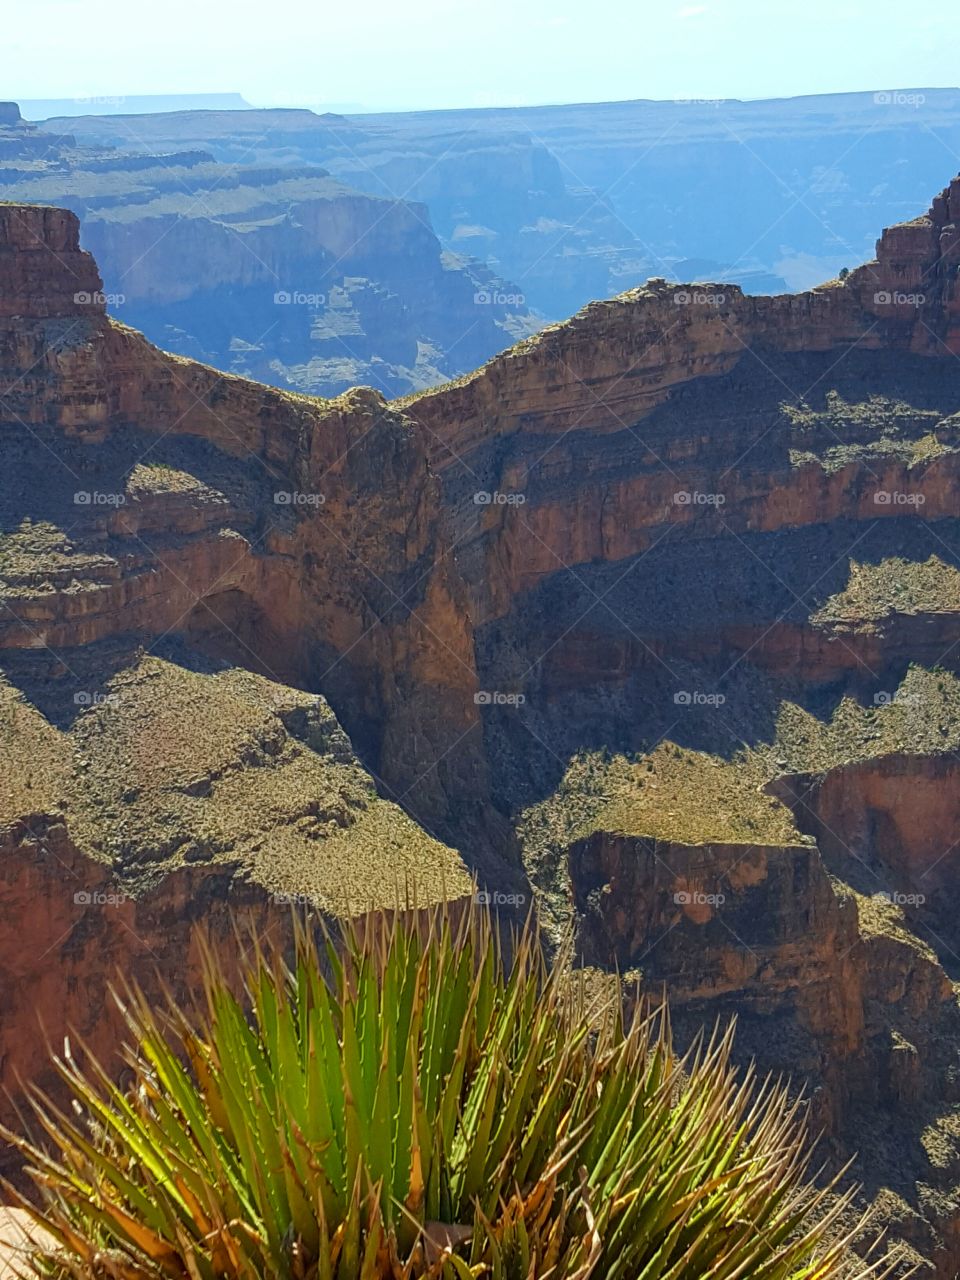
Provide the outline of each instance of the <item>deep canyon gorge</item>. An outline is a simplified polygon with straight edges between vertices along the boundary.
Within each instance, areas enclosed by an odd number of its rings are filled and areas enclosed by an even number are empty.
[[[888,1231],[946,1280],[960,1267],[960,1028],[955,830],[960,812],[960,177],[919,216],[882,231],[874,259],[804,293],[752,296],[726,280],[677,284],[660,276],[532,334],[441,386],[353,387],[328,400],[260,383],[159,349],[108,312],[103,280],[73,211],[18,201],[0,205],[0,735],[0,878],[0,1084],[15,1095],[21,1076],[49,1082],[46,1051],[73,1027],[108,1057],[119,1036],[105,993],[118,968],[148,984],[160,973],[186,991],[198,970],[191,929],[201,919],[226,937],[232,908],[282,932],[297,901],[331,914],[394,904],[399,887],[416,881],[423,902],[483,892],[522,908],[535,900],[554,937],[572,928],[583,965],[669,991],[679,1036],[737,1014],[740,1053],[806,1087],[829,1160],[849,1159]],[[430,272],[452,271],[421,227]]]

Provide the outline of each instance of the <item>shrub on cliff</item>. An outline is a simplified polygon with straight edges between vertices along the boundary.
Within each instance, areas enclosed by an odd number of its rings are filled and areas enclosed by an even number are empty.
[[[839,1275],[844,1242],[832,1238],[847,1201],[809,1187],[797,1111],[782,1087],[738,1077],[730,1062],[729,1032],[680,1059],[672,1052],[665,1013],[625,1023],[616,1011],[592,1022],[574,984],[558,969],[548,970],[532,928],[503,953],[487,914],[475,907],[458,916],[442,910],[415,924],[404,919],[343,929],[342,937],[319,944],[301,928],[291,968],[278,953],[254,949],[244,968],[246,997],[237,1000],[216,959],[208,957],[203,1010],[194,1016],[172,1005],[158,1013],[134,990],[124,996],[134,1084],[120,1091],[95,1064],[84,1069],[68,1054],[58,1067],[75,1101],[70,1115],[36,1092],[32,1100],[46,1136],[39,1145],[18,1138],[42,1197],[34,1216],[59,1242],[59,1252],[37,1255],[42,1271],[74,1277],[333,1280],[432,1277],[526,1280],[533,1277],[675,1280],[812,1280]]]

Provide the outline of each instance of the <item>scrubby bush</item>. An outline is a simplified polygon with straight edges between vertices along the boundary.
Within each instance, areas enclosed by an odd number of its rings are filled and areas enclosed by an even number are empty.
[[[299,928],[292,962],[252,946],[240,998],[211,954],[199,1012],[189,1014],[171,1001],[159,1012],[130,987],[121,999],[131,1036],[132,1086],[120,1090],[99,1067],[66,1057],[58,1066],[74,1101],[71,1115],[37,1092],[32,1099],[45,1136],[16,1142],[26,1154],[43,1202],[32,1212],[58,1243],[36,1260],[44,1272],[75,1277],[326,1280],[449,1278],[604,1280],[815,1280],[840,1275],[844,1245],[835,1228],[849,1201],[809,1185],[798,1110],[783,1086],[738,1076],[730,1061],[730,1031],[675,1057],[664,1009],[625,1023],[618,1008],[597,1016],[563,966],[547,967],[532,928],[502,948],[487,913],[475,907],[348,925],[332,940]]]

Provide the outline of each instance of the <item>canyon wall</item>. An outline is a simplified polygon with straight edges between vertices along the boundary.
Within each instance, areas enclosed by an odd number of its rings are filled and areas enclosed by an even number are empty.
[[[908,491],[907,458],[878,459],[878,468],[801,465],[789,453],[807,444],[784,418],[774,438],[770,418],[784,401],[804,408],[808,398],[822,401],[834,363],[843,369],[879,350],[939,360],[960,353],[960,181],[955,181],[922,219],[885,231],[877,246],[878,258],[828,286],[804,294],[753,298],[723,284],[670,285],[660,280],[610,301],[597,303],[451,386],[415,397],[407,410],[427,433],[434,465],[444,476],[463,554],[484,562],[473,576],[485,585],[473,603],[476,618],[502,614],[514,592],[529,588],[562,566],[625,558],[648,548],[672,524],[695,536],[709,536],[721,520],[742,532],[840,519],[903,514],[895,503],[882,508],[873,500],[877,491]],[[944,481],[932,474],[926,516],[953,514],[949,461]],[[710,397],[710,380],[722,380],[712,394],[734,410],[722,416],[701,407]],[[842,442],[830,421],[821,433],[827,447]],[[681,423],[688,399],[696,425],[684,430]],[[756,381],[767,382],[757,406]],[[477,493],[486,509],[476,514]]]
[[[444,388],[390,403],[362,388],[325,401],[268,388],[162,352],[106,314],[99,275],[69,212],[0,205],[0,600],[1,726],[15,767],[0,787],[13,896],[55,894],[51,847],[76,874],[123,883],[132,901],[116,919],[145,936],[193,891],[219,921],[223,898],[305,887],[333,911],[386,902],[410,872],[428,875],[434,895],[467,892],[472,869],[499,902],[536,895],[549,934],[573,927],[584,962],[635,971],[649,987],[668,986],[681,1034],[737,1011],[743,1053],[804,1078],[838,1160],[887,1127],[858,1158],[865,1197],[944,1279],[957,1267],[955,1083],[960,1034],[953,981],[956,753],[960,751],[960,511],[957,506],[960,419],[959,178],[922,218],[883,233],[876,260],[809,294],[754,299],[723,285],[648,286],[589,308]],[[82,940],[109,928],[64,904],[44,906],[43,948],[61,925],[77,955],[59,960],[71,983],[94,964]],[[39,947],[8,965],[18,1001],[57,1002]],[[109,958],[142,965],[114,927]],[[24,830],[43,814],[39,848]]]
[[[41,560],[16,582],[16,605],[1,624],[5,649],[85,645],[124,632],[151,635],[205,628],[204,615],[241,606],[257,621],[244,627],[249,661],[258,668],[307,684],[329,669],[331,700],[350,704],[351,727],[389,788],[408,796],[428,824],[444,820],[443,778],[461,774],[482,799],[484,771],[468,738],[477,718],[470,629],[458,583],[439,537],[442,518],[422,439],[373,391],[357,390],[332,403],[296,398],[157,352],[136,333],[106,319],[94,260],[79,251],[77,219],[61,211],[3,209],[0,243],[18,269],[0,278],[0,357],[4,364],[4,450],[10,462],[2,505],[8,530],[16,518],[69,524],[71,542],[57,566]],[[57,464],[36,447],[39,429]],[[149,464],[131,487],[130,477],[142,457]]]
[[[248,146],[239,163],[219,164],[207,148],[162,147],[157,155],[131,152],[141,137],[137,123],[127,124],[125,147],[96,147],[65,132],[47,133],[11,114],[0,122],[0,191],[9,203],[63,205],[81,216],[83,248],[94,251],[104,277],[103,291],[109,310],[174,352],[213,363],[218,368],[298,391],[333,394],[363,382],[391,395],[432,384],[470,368],[538,326],[518,289],[508,286],[489,265],[443,251],[425,207],[392,192],[368,194],[346,186],[321,167],[250,163],[256,149]]]

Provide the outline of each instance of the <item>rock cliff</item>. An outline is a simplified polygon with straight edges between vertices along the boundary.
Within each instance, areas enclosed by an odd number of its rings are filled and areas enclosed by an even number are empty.
[[[131,897],[114,919],[155,947],[155,921],[222,913],[224,898],[268,912],[263,894],[304,894],[330,912],[389,900],[413,868],[432,894],[469,892],[468,866],[500,904],[535,893],[549,929],[573,928],[585,962],[632,972],[671,991],[681,1036],[719,1015],[740,1014],[743,1051],[807,1084],[833,1158],[858,1152],[864,1195],[943,1280],[960,1262],[956,877],[956,760],[960,747],[960,394],[960,178],[919,219],[882,234],[876,260],[806,295],[753,299],[721,284],[649,285],[587,309],[451,385],[391,404],[367,389],[324,401],[271,389],[162,352],[106,315],[95,262],[79,248],[77,218],[59,210],[0,205],[0,693],[0,727],[11,763],[0,790],[12,901],[37,893],[43,927],[25,954],[12,916],[0,927],[0,975],[18,1011],[0,1053],[35,1064],[24,1009],[56,1005],[63,982],[102,992],[116,959],[137,973],[145,962],[103,914],[75,913],[59,875]]]
[[[174,631],[242,649],[257,632],[250,661],[256,667],[309,685],[321,671],[335,706],[341,690],[358,718],[350,726],[389,786],[406,793],[428,822],[438,821],[442,777],[465,768],[456,744],[476,721],[469,621],[456,604],[462,591],[441,546],[438,489],[420,436],[374,392],[358,390],[330,403],[293,397],[159,353],[134,332],[106,319],[93,260],[78,250],[76,218],[60,211],[0,208],[5,254],[19,265],[0,284],[5,470],[0,507],[7,533],[0,551],[7,598],[2,643],[6,649],[68,649],[128,634],[158,636]],[[402,752],[383,745],[407,740]]]
[[[366,194],[343,184],[318,165],[250,164],[257,147],[248,144],[237,162],[219,164],[206,148],[162,147],[157,155],[135,152],[142,128],[130,121],[121,148],[90,146],[61,129],[51,134],[21,120],[13,103],[5,121],[0,118],[0,195],[6,200],[67,206],[81,217],[84,248],[95,253],[104,277],[103,291],[109,310],[173,351],[285,388],[330,395],[362,383],[392,395],[426,386],[471,368],[537,326],[521,294],[486,265],[442,250],[425,207],[389,193]]]

